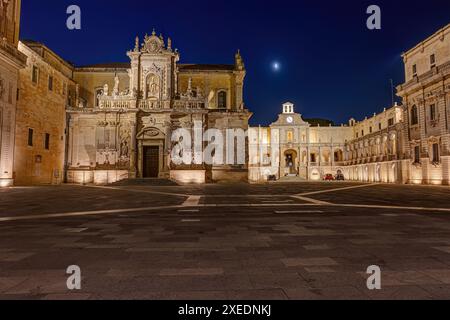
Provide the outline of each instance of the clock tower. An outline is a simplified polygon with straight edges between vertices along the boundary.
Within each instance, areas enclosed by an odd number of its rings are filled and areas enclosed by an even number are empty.
[[[294,104],[290,103],[291,102],[287,102],[283,104],[283,114],[294,114]]]

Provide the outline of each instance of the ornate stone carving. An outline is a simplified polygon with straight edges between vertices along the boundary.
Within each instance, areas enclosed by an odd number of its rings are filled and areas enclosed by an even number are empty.
[[[151,116],[142,117],[142,124],[144,128],[152,127],[156,125],[156,120],[153,116],[149,115]]]
[[[235,66],[237,70],[242,71],[246,68],[245,67],[242,57],[240,53],[240,50],[238,50],[235,56]]]
[[[158,136],[160,132],[159,130],[155,129],[150,129],[145,131],[145,135],[152,137]]]
[[[164,47],[164,43],[162,39],[162,36],[158,37],[157,38],[156,33],[154,29],[151,36],[145,35],[144,42],[142,50],[142,52],[151,53],[160,53]]]

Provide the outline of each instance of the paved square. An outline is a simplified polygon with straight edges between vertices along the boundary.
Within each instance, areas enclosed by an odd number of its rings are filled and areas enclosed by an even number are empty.
[[[144,184],[125,184],[104,187],[82,186],[39,187],[0,189],[0,298],[5,299],[328,299],[450,299],[450,187],[406,186],[341,183],[304,183],[244,184],[184,186]],[[382,291],[367,290],[367,266],[376,265],[382,269]],[[72,265],[80,266],[82,275],[82,290],[68,291],[66,268]]]

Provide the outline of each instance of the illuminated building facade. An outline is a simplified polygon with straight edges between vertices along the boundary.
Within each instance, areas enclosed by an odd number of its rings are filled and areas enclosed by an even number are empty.
[[[19,39],[20,13],[21,0],[16,0],[8,1],[0,0],[0,186],[8,186],[13,185],[14,181],[13,167],[14,163],[15,122],[16,114],[16,106],[18,75],[19,71],[25,64],[26,57],[18,51],[17,47]]]

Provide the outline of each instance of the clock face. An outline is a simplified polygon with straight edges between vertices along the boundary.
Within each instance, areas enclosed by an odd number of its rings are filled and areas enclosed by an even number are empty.
[[[288,118],[287,116],[287,122],[289,123],[293,123],[293,119],[290,115]]]

